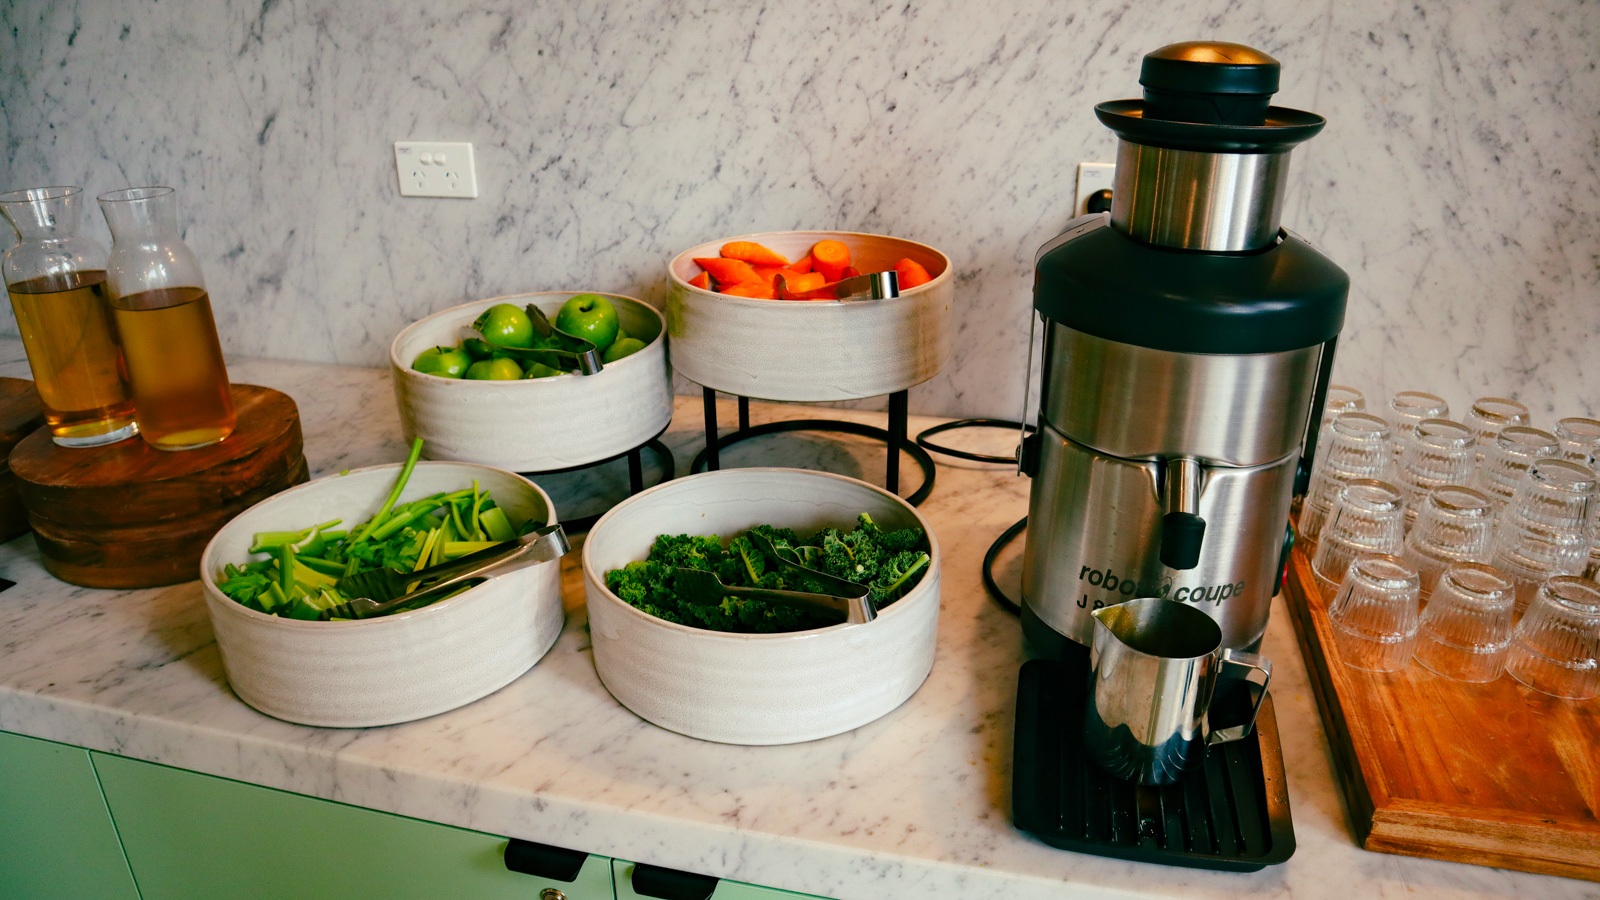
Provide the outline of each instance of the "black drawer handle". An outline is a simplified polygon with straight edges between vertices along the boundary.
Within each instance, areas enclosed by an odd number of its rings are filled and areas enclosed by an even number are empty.
[[[575,880],[588,857],[588,853],[512,838],[505,850],[505,867],[511,871],[556,881],[571,882]]]
[[[709,900],[720,881],[714,877],[690,873],[644,864],[636,864],[631,877],[632,888],[636,894],[661,900]]]

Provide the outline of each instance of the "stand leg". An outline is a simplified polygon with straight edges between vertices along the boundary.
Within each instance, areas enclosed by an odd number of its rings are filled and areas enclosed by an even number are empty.
[[[908,390],[891,393],[889,399],[889,439],[887,443],[886,488],[889,492],[898,494],[899,490],[900,448],[905,445],[908,426]]]
[[[630,495],[640,493],[643,489],[642,449],[637,447],[628,452],[627,456],[629,473]]]
[[[737,398],[738,404],[738,411],[739,431],[745,431],[750,428],[750,401],[748,397],[740,396]]]
[[[706,435],[706,471],[717,471],[720,467],[716,398],[716,391],[708,387],[703,387],[703,413]]]

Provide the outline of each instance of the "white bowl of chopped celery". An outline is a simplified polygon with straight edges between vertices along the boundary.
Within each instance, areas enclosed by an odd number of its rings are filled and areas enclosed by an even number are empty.
[[[201,560],[203,590],[228,679],[238,697],[267,715],[302,724],[331,727],[379,726],[418,719],[459,707],[494,692],[527,671],[555,643],[563,624],[558,560],[492,577],[480,585],[419,608],[381,617],[348,621],[318,621],[318,613],[339,596],[325,590],[338,573],[317,556],[340,556],[328,549],[328,535],[355,528],[386,508],[389,515],[365,543],[379,545],[372,556],[414,568],[479,548],[506,528],[516,531],[556,523],[553,502],[537,485],[511,472],[468,463],[419,462],[388,506],[403,465],[376,466],[325,477],[267,498],[233,519],[208,543]],[[281,547],[285,538],[292,539],[292,588],[284,593],[278,566],[283,550],[251,551],[265,544]],[[279,596],[240,590],[241,568],[253,564]],[[443,494],[449,511],[442,517],[420,502]],[[479,511],[477,524],[466,522],[470,505]],[[228,596],[221,584],[249,603]],[[485,511],[490,497],[498,515]]]
[[[937,540],[920,514],[902,499],[863,481],[823,472],[791,469],[752,468],[709,472],[668,482],[622,501],[595,524],[581,551],[595,667],[603,683],[618,701],[646,720],[691,737],[733,744],[766,745],[807,741],[849,731],[884,716],[904,703],[925,680],[933,664],[940,597],[940,553]],[[714,631],[666,620],[629,603],[608,587],[607,573],[647,558],[659,535],[718,535],[724,544],[761,524],[794,530],[801,540],[826,528],[854,531],[863,512],[884,532],[917,527],[926,534],[917,579],[865,624],[837,624],[776,633]]]

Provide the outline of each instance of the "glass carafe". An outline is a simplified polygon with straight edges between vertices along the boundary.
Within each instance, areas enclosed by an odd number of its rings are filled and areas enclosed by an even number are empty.
[[[95,240],[77,233],[82,213],[82,188],[60,186],[27,189],[0,194],[0,210],[18,234],[19,243],[6,253],[0,265],[53,441],[65,447],[88,447],[119,441],[137,434],[132,399],[106,293],[106,252]]]
[[[236,417],[210,303],[198,259],[182,241],[177,225],[176,194],[171,187],[139,187],[105,193],[98,198],[114,239],[107,270],[109,298],[123,346],[141,436],[152,446],[166,450],[194,449],[221,441],[235,429]]]

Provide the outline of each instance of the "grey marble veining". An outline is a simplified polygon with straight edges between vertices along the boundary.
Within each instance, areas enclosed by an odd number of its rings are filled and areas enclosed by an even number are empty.
[[[978,5],[949,0],[910,4],[783,1],[758,5],[560,2],[492,7],[415,3],[20,0],[0,6],[0,188],[67,181],[100,191],[153,181],[178,186],[186,235],[205,265],[226,348],[234,354],[379,366],[393,336],[408,322],[456,302],[529,290],[595,288],[662,300],[665,262],[681,249],[717,236],[799,227],[883,231],[946,250],[960,271],[954,357],[944,373],[911,392],[915,412],[1014,416],[1021,410],[1032,253],[1068,220],[1077,161],[1114,159],[1114,139],[1092,116],[1094,102],[1135,95],[1140,55],[1170,41],[1203,37],[1252,43],[1285,63],[1280,103],[1327,114],[1330,128],[1297,152],[1285,220],[1350,270],[1354,294],[1337,375],[1378,395],[1423,386],[1457,399],[1497,392],[1523,397],[1551,417],[1600,411],[1590,374],[1600,365],[1600,97],[1600,8],[1591,2],[1365,4],[1282,0],[1144,5],[1115,0]],[[473,141],[482,195],[474,201],[399,198],[390,144],[406,138]]]
[[[314,796],[483,831],[846,900],[1034,900],[1147,897],[1240,898],[1593,898],[1593,884],[1443,862],[1367,853],[1353,844],[1314,701],[1285,610],[1276,608],[1263,647],[1275,664],[1273,688],[1298,847],[1290,862],[1249,876],[1132,863],[1057,851],[1020,834],[1010,826],[1010,766],[1017,669],[1024,657],[1018,624],[984,596],[978,565],[991,540],[1025,512],[1027,483],[1005,466],[941,461],[934,492],[922,507],[945,550],[938,656],[929,679],[907,703],[877,722],[833,738],[785,747],[735,747],[694,741],[645,723],[614,702],[595,676],[580,591],[566,594],[567,624],[557,644],[530,672],[492,696],[441,716],[382,729],[320,729],[291,725],[254,712],[229,692],[198,583],[124,593],[70,587],[45,575],[28,536],[0,545],[0,574],[18,584],[0,594],[0,730],[21,733]],[[234,358],[233,379],[275,386],[298,399],[313,475],[400,458],[398,420],[385,371]],[[842,436],[799,434],[760,439],[726,451],[725,463],[819,466],[878,482],[884,473],[881,446]],[[682,397],[667,440],[682,467],[700,443],[699,403]],[[1015,436],[996,431],[951,436],[951,443],[983,452],[1005,452]],[[567,483],[572,504],[605,503],[606,483]],[[755,422],[813,415],[807,407],[754,404]],[[0,341],[0,374],[18,374],[24,364],[16,341]],[[1020,544],[998,562],[999,579],[1015,591]],[[846,410],[846,418],[881,423],[880,415]],[[736,413],[728,401],[720,414],[730,424]],[[913,433],[937,420],[914,418]]]

